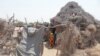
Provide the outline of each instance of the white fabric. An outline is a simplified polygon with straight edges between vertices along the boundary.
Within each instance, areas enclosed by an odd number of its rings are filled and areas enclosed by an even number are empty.
[[[32,27],[28,27],[28,33],[34,34],[35,33],[37,29]]]

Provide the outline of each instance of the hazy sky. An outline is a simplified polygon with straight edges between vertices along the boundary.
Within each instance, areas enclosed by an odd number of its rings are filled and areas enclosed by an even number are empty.
[[[49,22],[50,18],[54,17],[59,11],[61,8],[63,6],[70,1],[74,1],[78,2],[80,6],[82,6],[83,9],[93,15],[96,19],[100,20],[100,13],[99,15],[100,11],[100,0],[0,0],[0,18],[7,18],[8,15],[9,17],[13,15],[13,12],[15,14],[15,18],[17,18],[19,20],[24,21],[25,16],[26,17],[28,21],[29,22],[38,21],[36,20],[41,21],[45,21]],[[43,19],[44,20],[41,19],[42,17]]]

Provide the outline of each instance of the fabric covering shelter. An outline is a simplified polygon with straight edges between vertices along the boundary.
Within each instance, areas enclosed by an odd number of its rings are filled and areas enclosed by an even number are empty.
[[[43,27],[39,29],[35,32],[34,31],[34,35],[30,37],[29,35],[28,37],[28,34],[26,30],[24,29],[22,32],[22,39],[19,45],[17,46],[16,51],[16,56],[40,56],[42,54],[42,50],[43,46],[42,47],[43,43],[43,39],[45,27]]]

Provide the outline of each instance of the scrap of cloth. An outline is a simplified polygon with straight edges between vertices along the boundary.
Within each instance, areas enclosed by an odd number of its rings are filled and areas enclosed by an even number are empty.
[[[45,31],[45,27],[42,27],[36,31],[33,36],[28,36],[28,34],[26,30],[24,29],[22,32],[22,39],[20,43],[20,44],[17,45],[16,50],[16,56],[41,56],[42,50],[43,52],[42,46],[43,48],[43,39]]]

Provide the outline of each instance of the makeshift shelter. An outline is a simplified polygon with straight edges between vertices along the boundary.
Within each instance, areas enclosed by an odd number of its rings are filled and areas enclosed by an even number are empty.
[[[65,46],[65,48],[63,47],[58,48],[59,50],[60,48],[61,54],[60,56],[64,56],[68,55],[66,56],[71,56],[71,54],[75,52],[73,51],[76,49],[83,49],[90,48],[95,46],[97,42],[96,38],[99,38],[100,39],[98,34],[100,33],[99,32],[98,29],[99,31],[99,26],[97,25],[100,25],[99,23],[95,23],[97,22],[95,18],[91,15],[83,10],[76,2],[72,1],[68,3],[63,7],[62,7],[60,11],[56,16],[51,19],[51,26],[55,26],[61,24],[67,24],[66,27],[67,25],[66,29],[61,32],[59,33],[61,33],[63,37],[60,38],[64,40],[60,42],[62,43],[59,45],[64,46]],[[77,36],[76,39],[72,39],[75,38],[76,35],[81,35],[80,36],[79,39],[78,38],[77,43],[73,41],[77,41],[75,40],[79,37]],[[76,32],[78,31],[80,33],[76,33],[72,34],[73,32],[77,31]],[[73,25],[73,27],[69,27],[68,24],[71,25]],[[72,29],[72,31],[70,30],[69,32],[69,29]],[[67,38],[68,39],[63,39],[63,38]],[[74,45],[78,45],[77,46],[73,46]],[[56,29],[55,33],[57,31]],[[66,34],[66,35],[63,34],[67,33]],[[60,29],[62,29],[61,27]],[[98,33],[97,35],[96,33],[97,33]],[[99,39],[98,41],[100,41]],[[73,45],[71,46],[69,45]],[[74,50],[72,50],[73,48]]]

